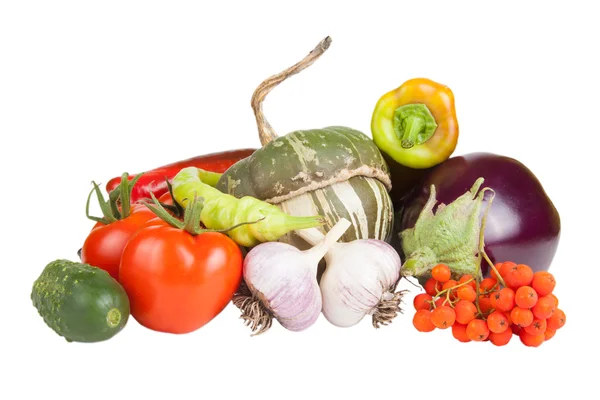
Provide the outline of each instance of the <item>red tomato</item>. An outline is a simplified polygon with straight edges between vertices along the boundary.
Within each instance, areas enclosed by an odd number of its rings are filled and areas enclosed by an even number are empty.
[[[122,253],[125,246],[133,234],[146,222],[156,217],[156,215],[143,205],[132,205],[129,217],[108,224],[97,222],[85,240],[81,250],[81,261],[89,264],[107,271],[113,278],[118,280],[120,262]]]
[[[206,232],[195,236],[185,231],[171,226],[161,220],[152,220],[139,230],[126,246],[122,256],[120,268],[120,281],[129,296],[131,315],[142,325],[153,330],[171,333],[188,333],[200,328],[210,321],[221,312],[232,298],[241,281],[242,273],[242,254],[238,245],[224,234],[213,232]]]

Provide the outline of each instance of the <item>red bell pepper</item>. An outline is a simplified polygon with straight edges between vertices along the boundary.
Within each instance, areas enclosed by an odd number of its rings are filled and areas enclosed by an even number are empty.
[[[238,161],[251,155],[256,149],[238,149],[234,150],[203,155],[179,161],[153,169],[144,173],[134,185],[131,195],[131,201],[132,203],[142,199],[150,198],[150,191],[158,198],[168,191],[167,183],[167,179],[171,182],[175,175],[183,168],[193,166],[208,171],[220,173],[224,172],[232,165]],[[107,183],[106,188],[108,193],[119,187],[121,180],[120,176],[112,179]],[[134,179],[137,174],[129,174],[129,180]]]

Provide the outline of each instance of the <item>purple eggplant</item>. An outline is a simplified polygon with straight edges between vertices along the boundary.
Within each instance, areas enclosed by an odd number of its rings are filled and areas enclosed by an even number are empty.
[[[435,185],[436,196],[438,201],[447,205],[470,190],[477,178],[484,178],[484,186],[493,189],[495,194],[488,214],[484,232],[486,253],[494,263],[508,261],[529,265],[534,271],[548,270],[555,255],[559,241],[561,230],[560,215],[537,178],[525,165],[515,159],[490,153],[472,153],[451,158],[435,167],[426,175],[403,202],[401,210],[397,215],[400,219],[396,224],[400,232],[414,227],[421,211],[429,198],[431,185]],[[482,260],[481,269],[483,276],[489,276],[489,268],[486,262]],[[485,202],[492,194],[488,192],[483,197]],[[481,216],[485,212],[482,207]]]

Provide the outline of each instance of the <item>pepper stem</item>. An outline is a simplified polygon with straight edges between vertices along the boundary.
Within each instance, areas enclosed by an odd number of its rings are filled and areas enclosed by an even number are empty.
[[[394,131],[400,140],[402,148],[409,149],[417,145],[421,145],[430,139],[437,128],[437,124],[428,107],[424,104],[416,103],[418,104],[409,104],[399,107],[395,110],[393,123]]]
[[[422,130],[424,126],[424,122],[422,118],[417,116],[412,115],[408,117],[404,120],[405,125],[405,129],[402,135],[401,140],[401,146],[405,149],[409,149],[413,147],[418,140],[418,135]]]
[[[268,78],[259,85],[252,96],[251,103],[257,123],[260,141],[263,146],[277,138],[277,134],[266,119],[262,110],[262,103],[270,91],[279,84],[291,76],[300,72],[315,62],[329,47],[331,43],[331,39],[329,36],[324,39],[304,58],[299,62],[287,69],[279,73]]]
[[[202,182],[212,187],[216,187],[217,184],[219,180],[223,173],[219,173],[205,170],[199,168],[198,171],[198,176]]]
[[[320,216],[295,216],[286,214],[285,219],[275,226],[270,227],[275,233],[282,235],[292,230],[301,230],[314,227],[324,225],[324,219]]]

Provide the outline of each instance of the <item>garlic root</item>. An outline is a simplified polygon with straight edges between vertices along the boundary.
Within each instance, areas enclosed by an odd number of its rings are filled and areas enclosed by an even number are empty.
[[[400,305],[402,303],[402,299],[407,290],[396,291],[395,287],[389,289],[389,291],[384,293],[381,300],[373,310],[372,317],[372,323],[374,327],[378,329],[382,325],[389,325],[396,316],[403,313],[403,310]]]
[[[263,304],[257,296],[251,292],[246,283],[242,281],[237,293],[234,294],[232,302],[241,312],[240,318],[244,320],[244,325],[249,326],[253,334],[250,336],[255,336],[263,333],[269,330],[272,325],[273,315]]]

